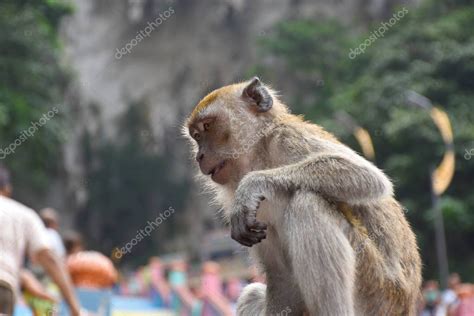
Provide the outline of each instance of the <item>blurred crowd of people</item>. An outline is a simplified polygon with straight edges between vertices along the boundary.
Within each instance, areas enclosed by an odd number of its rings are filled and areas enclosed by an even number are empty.
[[[71,316],[80,315],[81,309],[74,289],[78,287],[103,288],[110,287],[117,281],[117,273],[110,259],[99,253],[84,250],[80,236],[76,233],[69,233],[62,238],[59,232],[59,218],[57,212],[51,208],[41,209],[38,213],[11,198],[13,190],[9,172],[4,166],[0,166],[0,222],[2,226],[0,233],[0,315],[13,315],[17,303],[22,300],[30,307],[35,315],[54,315],[59,301],[63,298],[69,307]]]
[[[200,268],[200,274],[193,277],[188,276],[189,264],[182,260],[165,264],[158,258],[152,258],[149,265],[142,267],[121,281],[120,292],[126,295],[134,295],[151,297],[159,292],[160,300],[164,301],[163,306],[171,306],[167,298],[173,297],[172,292],[175,292],[175,297],[180,298],[180,302],[174,304],[178,304],[180,308],[172,307],[181,316],[183,305],[189,305],[188,309],[192,311],[192,306],[198,304],[199,308],[204,304],[217,305],[222,307],[214,307],[214,309],[230,310],[234,314],[238,297],[244,286],[251,282],[265,282],[255,268],[241,277],[225,277],[221,272],[221,268],[217,262],[205,262]],[[445,290],[441,290],[437,281],[431,280],[426,281],[422,289],[422,296],[419,303],[419,316],[474,316],[474,284],[462,283],[461,278],[456,272],[449,275],[448,286]],[[224,311],[222,315],[227,315]]]
[[[256,269],[245,269],[238,271],[233,270],[231,274],[223,272],[223,265],[213,261],[209,261],[192,266],[184,259],[163,260],[157,257],[152,257],[148,265],[141,267],[137,270],[122,277],[116,291],[122,295],[147,297],[158,306],[173,310],[176,315],[197,315],[201,316],[214,315],[235,315],[237,300],[244,286],[251,282],[264,281],[258,274]]]
[[[474,284],[463,284],[458,273],[453,273],[449,276],[448,283],[448,288],[443,291],[441,290],[437,281],[433,280],[429,280],[425,282],[422,291],[422,295],[421,316],[469,316],[474,315]]]

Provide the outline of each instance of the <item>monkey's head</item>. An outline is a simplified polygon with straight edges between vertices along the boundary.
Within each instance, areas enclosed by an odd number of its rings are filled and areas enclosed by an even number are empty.
[[[184,127],[185,136],[191,139],[193,153],[201,171],[204,175],[209,176],[216,183],[223,185],[233,182],[237,183],[245,174],[253,169],[254,160],[258,159],[256,152],[260,140],[271,127],[273,121],[277,114],[287,110],[285,106],[278,101],[271,89],[262,84],[259,78],[255,77],[249,81],[223,87],[212,92],[201,100],[188,118]]]

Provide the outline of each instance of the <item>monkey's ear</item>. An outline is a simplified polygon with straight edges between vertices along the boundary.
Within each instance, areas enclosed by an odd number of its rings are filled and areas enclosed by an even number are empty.
[[[253,104],[258,112],[266,112],[272,108],[273,102],[272,96],[262,83],[258,77],[254,77],[250,82],[244,89],[242,95],[243,98]]]

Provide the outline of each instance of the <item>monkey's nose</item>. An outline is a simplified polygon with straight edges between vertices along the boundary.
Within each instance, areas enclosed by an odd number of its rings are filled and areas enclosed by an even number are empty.
[[[204,154],[202,153],[198,153],[196,157],[197,162],[200,163],[204,157]]]

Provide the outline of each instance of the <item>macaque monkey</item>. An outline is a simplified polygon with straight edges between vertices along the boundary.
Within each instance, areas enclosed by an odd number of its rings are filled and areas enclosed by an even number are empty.
[[[384,173],[320,127],[292,114],[271,89],[255,77],[249,81],[223,87],[212,92],[199,102],[185,123],[184,132],[189,138],[205,184],[215,192],[215,199],[222,207],[225,216],[231,227],[231,238],[250,249],[251,254],[266,276],[266,284],[254,283],[245,287],[238,301],[238,316],[275,315],[286,311],[293,315],[313,315],[330,316],[359,315],[363,316],[414,315],[421,281],[421,264],[415,237],[404,215],[403,209],[393,196],[392,184]]]

